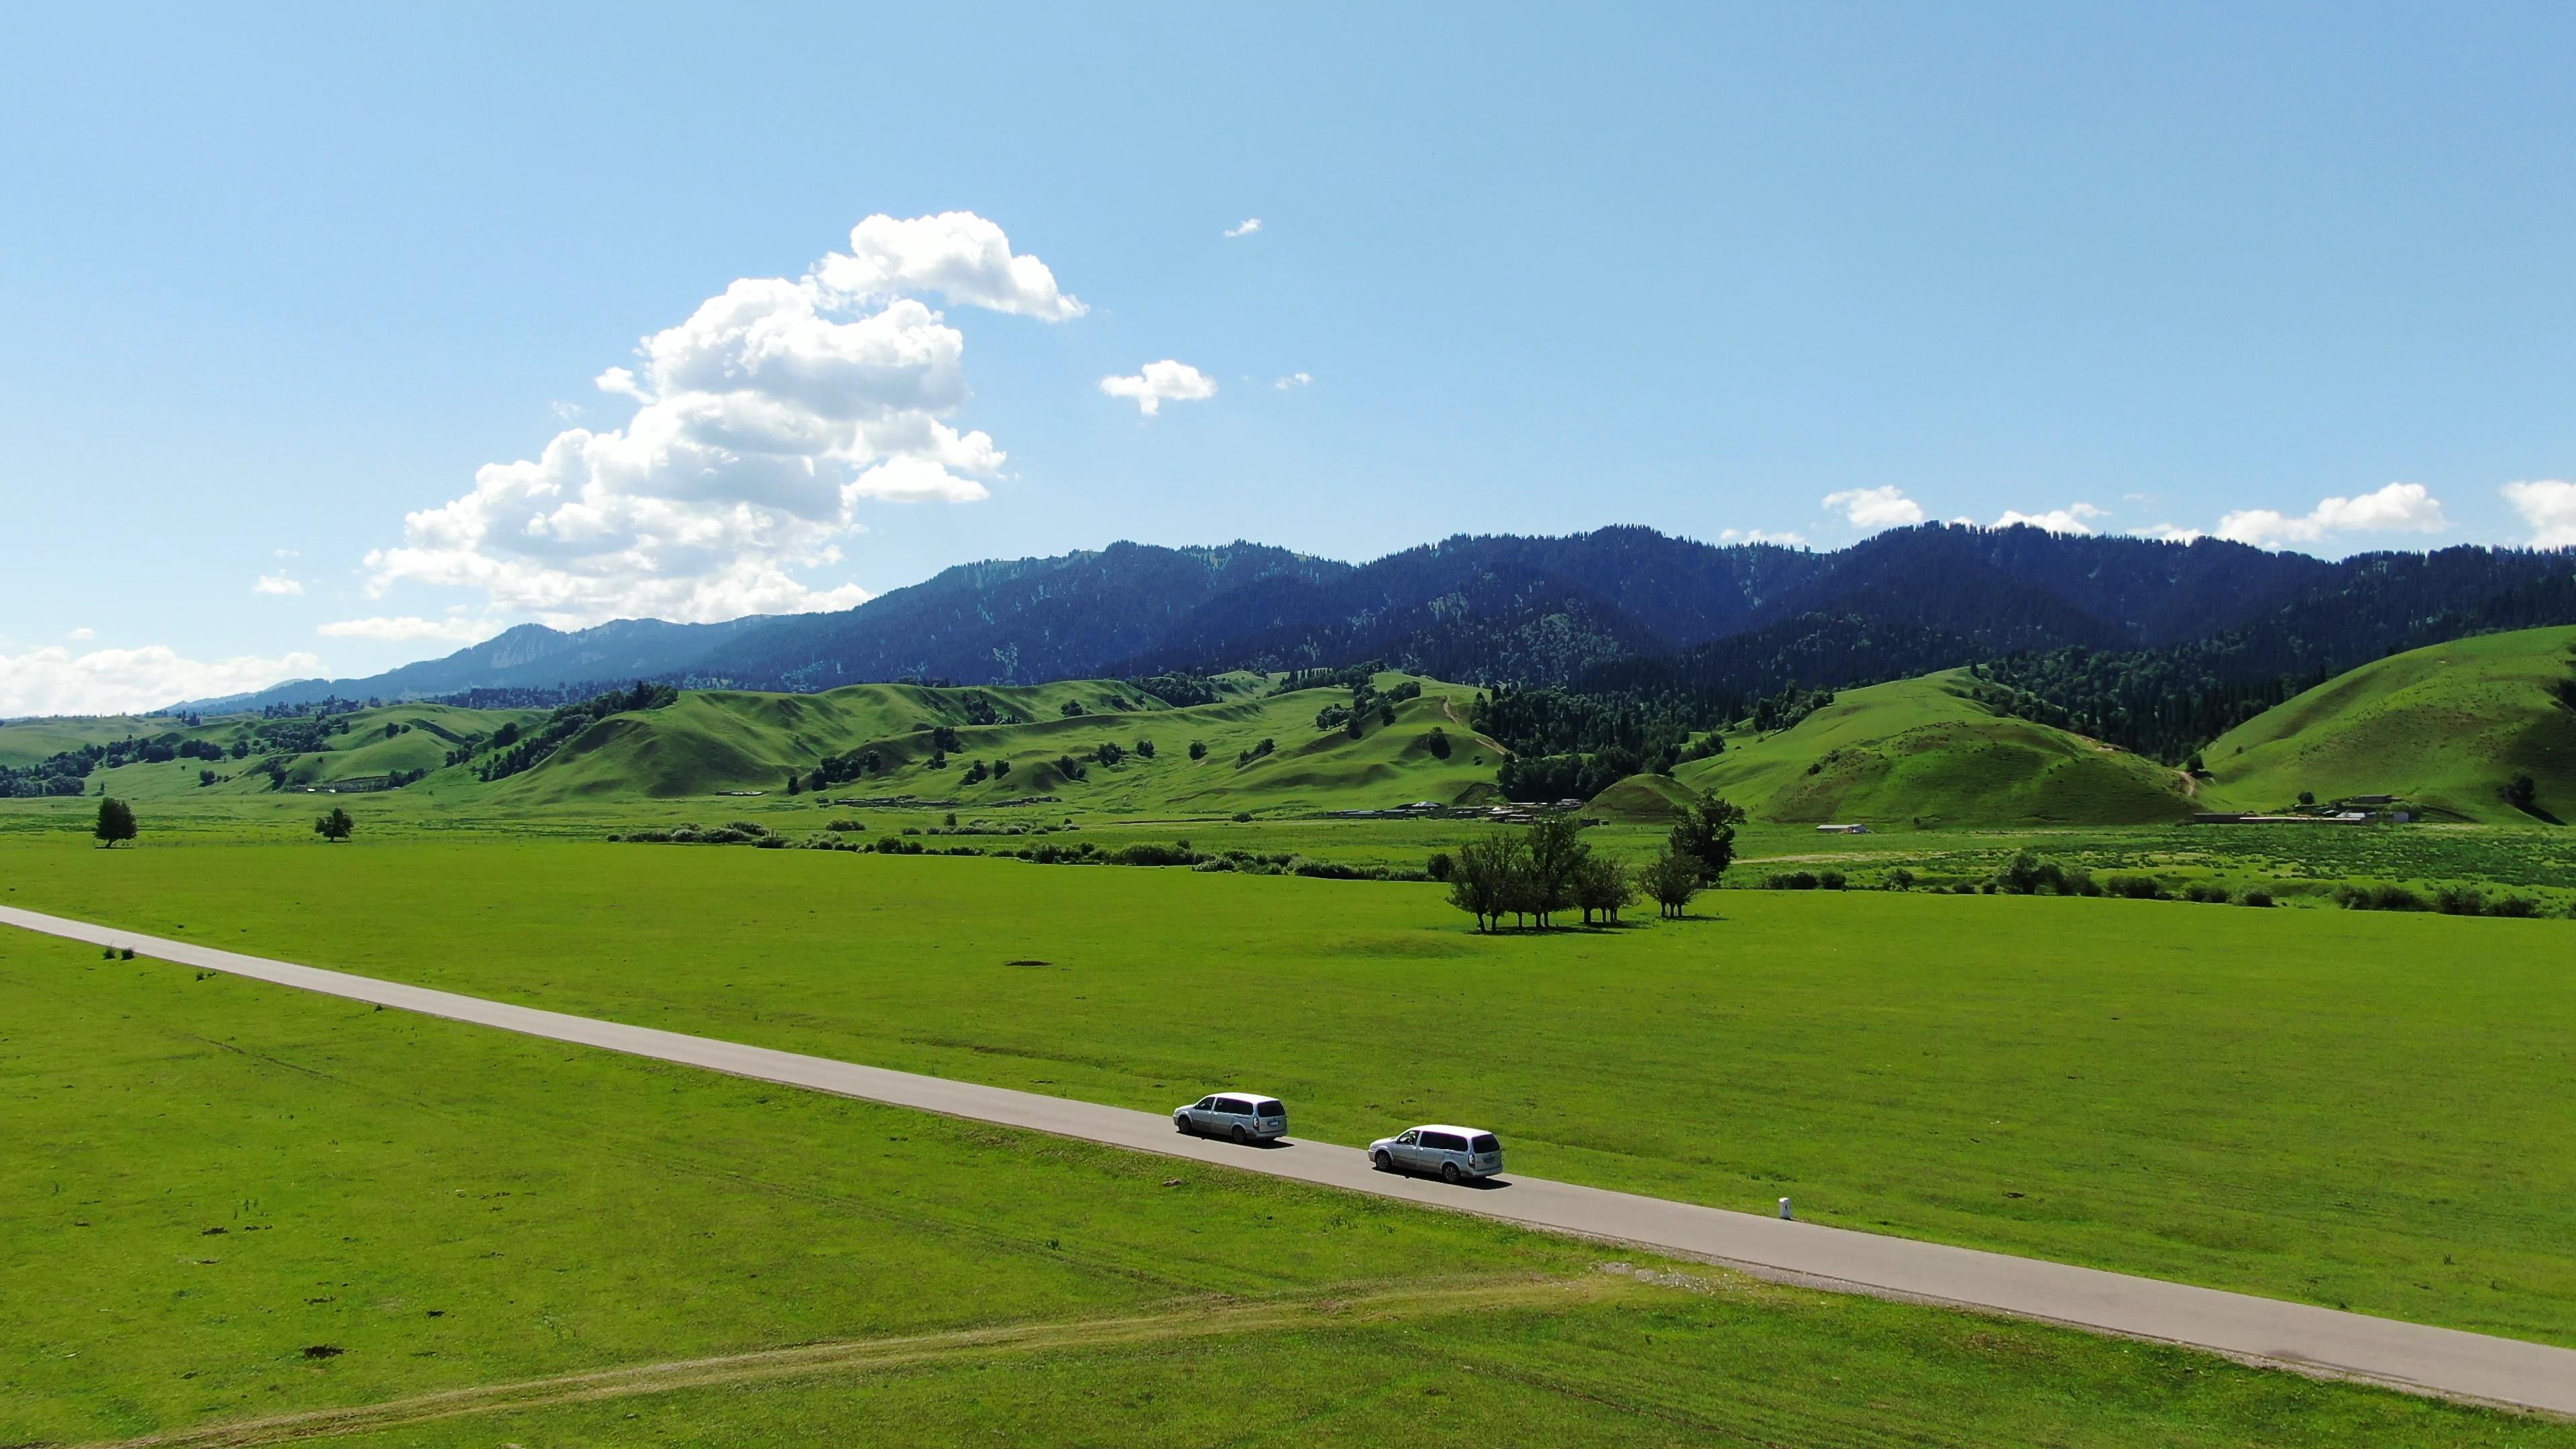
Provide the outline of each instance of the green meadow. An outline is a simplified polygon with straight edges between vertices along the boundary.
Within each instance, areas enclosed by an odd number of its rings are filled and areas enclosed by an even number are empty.
[[[1689,1265],[1604,1266],[1602,1249],[1445,1214],[602,1054],[0,931],[0,1079],[12,1149],[0,1158],[0,1441],[428,1445],[1141,1443],[1893,1443],[2059,1446],[2570,1445],[2576,1427],[2235,1366],[2200,1355],[2001,1320],[1771,1286]]]
[[[326,846],[292,836],[98,851],[67,835],[18,832],[0,842],[0,899],[242,949],[595,1015],[1151,1110],[1225,1083],[1288,1097],[1304,1134],[1353,1143],[1416,1120],[1472,1120],[1504,1134],[1517,1170],[1761,1211],[1786,1194],[1814,1219],[2537,1339],[2576,1343],[2576,1054],[2569,923],[2079,899],[1729,890],[1702,898],[1694,920],[1598,932],[1477,936],[1433,887],[1143,869],[426,833]]]

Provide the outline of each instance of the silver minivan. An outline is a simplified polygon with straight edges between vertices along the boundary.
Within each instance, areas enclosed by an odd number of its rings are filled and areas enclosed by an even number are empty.
[[[1371,1143],[1370,1154],[1374,1166],[1381,1171],[1435,1173],[1452,1184],[1468,1178],[1493,1176],[1503,1170],[1503,1152],[1497,1136],[1479,1129],[1432,1123]]]
[[[1282,1137],[1288,1132],[1287,1110],[1279,1099],[1248,1093],[1232,1092],[1212,1095],[1176,1109],[1173,1118],[1176,1129],[1184,1134],[1222,1136],[1240,1144]]]

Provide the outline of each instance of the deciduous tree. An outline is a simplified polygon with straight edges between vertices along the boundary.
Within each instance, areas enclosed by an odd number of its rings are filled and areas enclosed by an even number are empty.
[[[106,848],[112,848],[120,842],[134,840],[138,834],[138,826],[131,807],[121,799],[106,797],[101,799],[93,834]]]

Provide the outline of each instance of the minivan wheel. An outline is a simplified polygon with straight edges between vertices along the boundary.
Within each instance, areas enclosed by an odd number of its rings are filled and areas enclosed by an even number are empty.
[[[1383,1172],[1392,1170],[1393,1164],[1390,1154],[1383,1150],[1379,1150],[1373,1154],[1373,1165],[1376,1170]]]
[[[1441,1170],[1441,1175],[1444,1182],[1454,1185],[1461,1181],[1461,1175],[1456,1163],[1443,1163]]]
[[[1239,1146],[1249,1144],[1249,1134],[1242,1126],[1238,1125],[1231,1130],[1231,1139],[1234,1144]]]

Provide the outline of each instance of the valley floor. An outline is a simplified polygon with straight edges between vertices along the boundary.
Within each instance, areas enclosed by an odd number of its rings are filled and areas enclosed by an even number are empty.
[[[13,1366],[0,1434],[10,1441],[253,1444],[309,1439],[376,1445],[1159,1443],[1673,1443],[2096,1445],[2573,1444],[2572,1426],[2236,1366],[2189,1352],[1893,1303],[1816,1294],[1669,1263],[1605,1267],[1599,1250],[1475,1220],[553,1044],[0,931],[0,1077],[15,1144],[0,1166],[0,1351]]]

